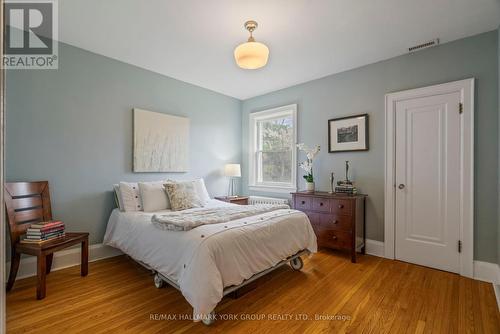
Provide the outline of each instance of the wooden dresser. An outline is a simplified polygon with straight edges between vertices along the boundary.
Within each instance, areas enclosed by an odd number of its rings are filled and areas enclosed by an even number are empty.
[[[355,195],[350,195],[338,193],[331,194],[327,192],[296,192],[292,194],[292,201],[294,209],[300,210],[307,214],[317,237],[319,247],[324,247],[336,249],[347,250],[351,251],[351,262],[356,263],[356,250],[361,248],[361,253],[365,254],[365,201],[366,195],[359,194]]]

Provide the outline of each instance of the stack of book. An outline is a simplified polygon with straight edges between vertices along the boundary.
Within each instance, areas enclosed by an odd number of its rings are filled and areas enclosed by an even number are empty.
[[[47,222],[42,222],[31,224],[27,230],[26,237],[20,242],[29,243],[39,243],[57,238],[65,235],[65,227],[63,222],[59,221],[49,221]]]
[[[339,181],[337,184],[336,188],[335,186],[335,192],[340,193],[344,193],[353,195],[357,194],[357,189],[351,181]]]

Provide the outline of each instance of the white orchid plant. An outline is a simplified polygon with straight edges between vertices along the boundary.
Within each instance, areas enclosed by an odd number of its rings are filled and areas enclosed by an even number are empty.
[[[314,148],[310,148],[303,143],[298,143],[297,146],[299,150],[305,152],[307,157],[307,160],[300,163],[299,167],[305,171],[306,173],[303,177],[306,181],[307,182],[314,182],[313,173],[313,161],[316,156],[319,152],[321,147],[317,144]]]

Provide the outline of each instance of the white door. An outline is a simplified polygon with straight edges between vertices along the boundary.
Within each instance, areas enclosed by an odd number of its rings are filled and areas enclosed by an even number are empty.
[[[456,273],[460,272],[460,257],[458,247],[460,232],[460,139],[461,129],[459,107],[461,100],[460,92],[458,92],[409,99],[396,102],[396,141],[395,150],[396,166],[395,255],[396,259]]]

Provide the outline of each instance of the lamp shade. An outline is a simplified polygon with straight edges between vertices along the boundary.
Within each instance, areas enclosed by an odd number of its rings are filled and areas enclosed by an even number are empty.
[[[250,41],[242,44],[235,48],[234,53],[235,60],[237,64],[240,68],[247,69],[256,69],[265,66],[267,63],[269,54],[269,50],[267,46],[261,43],[253,41]]]
[[[241,177],[241,171],[240,164],[226,164],[224,168],[224,175],[230,177]]]

